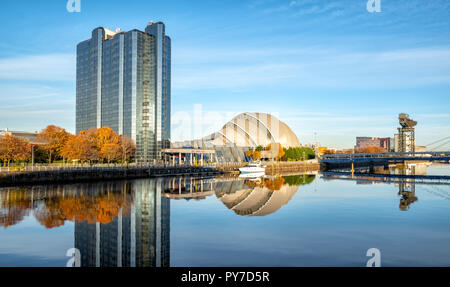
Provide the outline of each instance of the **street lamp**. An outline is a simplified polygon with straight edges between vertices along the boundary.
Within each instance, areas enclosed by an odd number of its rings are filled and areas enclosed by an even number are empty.
[[[35,145],[32,144],[31,146],[32,152],[32,167],[34,167],[34,149]]]

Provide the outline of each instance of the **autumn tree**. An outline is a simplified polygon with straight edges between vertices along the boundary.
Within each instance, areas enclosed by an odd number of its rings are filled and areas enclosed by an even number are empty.
[[[136,153],[136,147],[134,141],[129,138],[129,137],[125,135],[121,135],[119,138],[119,142],[121,150],[120,150],[122,159],[122,163],[123,162],[129,161],[132,157],[134,157]]]
[[[31,157],[31,147],[28,141],[17,137],[6,134],[4,137],[0,138],[0,158],[3,162],[5,166],[10,164],[11,161],[28,161]]]
[[[68,135],[66,142],[61,151],[61,155],[69,159],[85,161],[100,160],[106,161],[109,163],[112,161],[121,160],[124,162],[129,160],[135,156],[136,149],[135,144],[130,138],[124,135],[120,136],[109,127],[104,127],[97,129],[93,128],[82,131],[77,135]]]
[[[67,158],[72,160],[89,161],[98,159],[98,152],[97,147],[90,137],[90,133],[82,132],[76,136],[72,135],[69,137],[61,152],[63,156]]]
[[[60,127],[53,125],[49,125],[43,130],[39,133],[36,139],[46,143],[42,147],[47,151],[49,164],[55,158],[61,156],[61,152],[68,139],[70,134],[64,129]]]
[[[97,140],[97,145],[100,150],[105,144],[118,144],[119,142],[119,135],[113,131],[110,127],[103,127],[98,129],[97,129],[95,133]]]
[[[111,129],[112,128],[107,127],[103,127],[96,130],[95,135],[95,143],[97,147],[98,152],[101,158],[108,161],[108,164],[112,160],[117,160],[121,158],[121,147],[119,137],[120,136]]]
[[[253,150],[248,150],[246,153],[246,155],[254,160],[260,160],[261,158],[261,151],[256,151],[258,150],[252,151]]]
[[[121,159],[121,147],[119,144],[115,143],[107,143],[103,145],[100,151],[100,155],[104,160],[105,158],[109,164],[112,160],[117,160]]]
[[[268,145],[267,145],[265,149],[267,151],[271,151],[272,155],[275,159],[279,159],[283,157],[285,153],[283,148],[281,144],[279,143],[272,143]]]

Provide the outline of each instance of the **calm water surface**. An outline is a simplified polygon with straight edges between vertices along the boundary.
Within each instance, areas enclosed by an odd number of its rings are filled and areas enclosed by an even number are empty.
[[[450,182],[443,180],[427,182],[412,178],[386,180],[375,177],[332,176],[321,174],[272,177],[258,180],[248,180],[227,177],[207,178],[167,178],[109,182],[9,188],[0,188],[0,266],[65,266],[70,258],[66,254],[71,247],[80,250],[82,266],[365,266],[368,259],[365,254],[369,248],[379,248],[382,266],[450,266]],[[450,175],[450,167],[446,165],[422,166],[418,165],[388,170],[377,170],[373,172],[409,175]]]

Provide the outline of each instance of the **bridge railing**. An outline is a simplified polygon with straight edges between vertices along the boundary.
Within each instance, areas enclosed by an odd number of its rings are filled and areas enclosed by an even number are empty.
[[[450,157],[450,152],[395,152],[393,153],[363,153],[341,154],[334,154],[322,155],[321,159],[346,159],[367,158],[386,158],[409,157]]]

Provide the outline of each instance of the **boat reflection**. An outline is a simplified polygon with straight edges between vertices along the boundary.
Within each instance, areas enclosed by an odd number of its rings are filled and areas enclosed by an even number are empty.
[[[27,217],[34,217],[39,224],[47,229],[58,228],[69,222],[74,222],[74,245],[81,253],[81,266],[155,267],[162,266],[170,266],[170,199],[200,200],[214,194],[225,206],[240,216],[262,216],[274,213],[288,203],[301,185],[310,183],[315,179],[315,175],[301,175],[299,176],[279,176],[254,179],[245,179],[234,177],[195,178],[187,177],[148,179],[125,181],[41,186],[0,189],[0,226],[6,228],[20,223]]]
[[[263,177],[244,179],[240,177],[195,178],[180,178],[172,180],[164,191],[164,196],[173,199],[184,199],[189,200],[193,199],[200,200],[214,194],[227,208],[234,211],[237,215],[244,216],[264,216],[275,212],[290,201],[301,185],[308,184],[315,180],[315,175],[305,175],[298,175]]]

